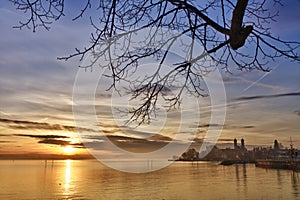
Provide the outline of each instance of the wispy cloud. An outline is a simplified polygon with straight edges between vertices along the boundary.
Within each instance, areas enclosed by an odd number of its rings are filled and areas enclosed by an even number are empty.
[[[212,124],[206,123],[208,124],[202,124],[198,126],[198,128],[202,128],[217,127],[222,128],[237,129],[248,129],[256,127],[253,125],[237,126],[233,126],[228,124],[221,125],[223,124]]]
[[[69,138],[71,137],[59,135],[41,135],[25,134],[14,134],[14,136],[17,136],[28,137],[42,139],[58,139],[62,138],[61,139]]]
[[[39,140],[38,143],[43,144],[57,145],[62,146],[72,146],[74,148],[85,148],[84,144],[82,143],[73,143],[69,141],[56,139],[41,139],[43,140]]]
[[[251,129],[256,127],[252,125],[245,125],[247,126],[242,126],[241,128],[247,129]]]
[[[300,115],[300,110],[297,110],[293,112],[296,113],[298,115]]]
[[[133,137],[116,135],[98,136],[91,136],[88,138],[95,141],[85,142],[84,143],[87,147],[92,148],[98,150],[107,150],[106,147],[107,139],[108,139],[118,147],[128,151],[141,153],[144,152],[148,152],[156,150],[161,148],[168,144],[172,139],[172,138],[158,134],[154,136],[149,138],[137,138]]]
[[[87,131],[93,133],[99,133],[99,135],[95,134],[92,135],[88,134],[83,137],[86,143],[89,144],[91,143],[98,144],[94,147],[106,149],[102,145],[98,146],[102,141],[107,142],[107,138],[116,145],[127,150],[139,152],[145,152],[157,149],[162,147],[174,139],[173,138],[160,134],[153,134],[153,133],[136,130],[131,129],[127,127],[119,127],[114,124],[109,124],[99,123],[101,130],[106,136],[100,135],[99,131],[92,129],[82,128],[78,128],[74,126],[57,124],[52,124],[44,122],[40,122],[0,118],[0,123],[5,124],[9,128],[21,130],[50,130],[67,131],[74,132],[78,129],[79,130]],[[77,148],[82,148],[84,147],[83,143],[71,143],[72,139],[71,136],[60,135],[50,134],[45,135],[43,134],[13,134],[10,136],[21,137],[26,137],[36,139],[38,144],[59,145],[61,146],[70,145]]]
[[[69,141],[54,139],[44,139],[37,142],[40,143],[47,144],[62,145],[60,146],[70,145],[70,142]]]
[[[28,129],[34,129],[49,130],[66,131],[73,132],[77,132],[77,130],[81,131],[94,132],[99,132],[96,130],[87,128],[83,128],[74,126],[57,124],[53,124],[44,122],[39,122],[20,120],[15,120],[3,118],[0,118],[0,123],[4,123],[5,124],[9,127],[15,129],[23,129],[21,130]]]
[[[245,79],[242,74],[241,76],[243,77],[237,77],[240,76],[240,75],[234,76],[224,76],[222,80],[226,85],[226,83],[233,84],[238,84],[243,83],[249,85],[244,89],[241,91],[244,92],[251,88],[255,86],[258,87],[264,88],[266,89],[270,89],[274,91],[283,91],[287,88],[281,86],[275,85],[259,82],[260,81],[264,78],[269,74],[272,72],[270,72],[261,76],[260,78],[255,81],[253,80],[248,80],[250,79],[246,77]]]
[[[0,143],[14,143],[14,141],[1,141],[0,139]]]
[[[208,124],[202,124],[198,126],[198,128],[202,128],[215,127],[222,127],[225,125],[219,124],[210,124],[206,123]]]
[[[296,92],[292,93],[285,93],[279,94],[267,95],[263,95],[249,96],[245,96],[234,99],[236,101],[243,101],[252,100],[259,99],[274,98],[289,96],[300,96],[300,92]]]
[[[233,142],[233,139],[231,138],[222,138],[218,139],[218,142]]]
[[[71,141],[67,140],[71,138],[67,136],[57,135],[43,135],[25,134],[13,134],[13,136],[26,137],[37,139],[39,141],[36,143],[45,144],[55,145],[64,146],[69,145],[74,147],[77,148],[82,148],[85,146],[81,143],[72,143]]]
[[[102,141],[107,139],[114,141],[131,142],[129,143],[136,141],[141,141],[148,142],[146,141],[154,142],[152,141],[168,142],[172,140],[172,138],[158,134],[155,134],[154,136],[146,138],[139,138],[127,136],[115,135],[97,136],[90,136],[88,137],[89,139],[98,140]]]

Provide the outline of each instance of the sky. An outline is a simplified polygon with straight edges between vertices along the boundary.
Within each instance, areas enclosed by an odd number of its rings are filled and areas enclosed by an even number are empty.
[[[1,1],[0,6],[0,114],[0,154],[54,154],[63,155],[78,154],[87,155],[86,145],[93,152],[115,158],[123,155],[103,142],[105,138],[99,132],[100,128],[105,133],[112,143],[125,150],[136,153],[150,152],[164,147],[175,138],[176,147],[184,149],[192,136],[202,141],[208,128],[220,130],[218,145],[224,145],[231,144],[234,138],[240,139],[244,138],[247,146],[256,145],[272,146],[274,139],[278,139],[284,146],[288,146],[291,137],[296,147],[300,148],[300,64],[290,62],[285,59],[280,60],[271,67],[272,71],[267,73],[258,71],[248,72],[234,71],[232,74],[221,72],[227,98],[226,105],[218,105],[226,108],[225,124],[210,124],[209,105],[209,99],[198,99],[202,107],[200,113],[201,119],[197,117],[197,112],[193,113],[193,105],[186,97],[186,103],[181,110],[173,111],[168,113],[164,110],[157,114],[158,118],[152,124],[139,127],[123,126],[124,116],[113,109],[119,105],[124,107],[128,103],[114,93],[106,92],[105,79],[97,85],[96,103],[95,108],[98,120],[94,121],[90,118],[92,113],[84,107],[79,107],[75,115],[72,109],[74,102],[74,85],[78,79],[78,72],[88,80],[99,76],[97,70],[85,73],[80,71],[78,67],[80,63],[77,58],[67,61],[58,60],[57,57],[67,55],[74,52],[74,48],[87,45],[92,28],[86,18],[73,22],[74,12],[78,12],[80,6],[73,4],[66,8],[66,16],[59,21],[52,23],[50,31],[40,29],[34,33],[30,30],[24,29],[20,30],[11,28],[24,18],[24,14],[15,10],[13,3]],[[289,1],[280,11],[278,21],[271,24],[273,32],[288,40],[300,40],[300,13],[296,10],[300,5],[300,1]],[[89,84],[79,85],[79,92],[93,90]],[[168,151],[176,155],[175,147],[171,147]]]

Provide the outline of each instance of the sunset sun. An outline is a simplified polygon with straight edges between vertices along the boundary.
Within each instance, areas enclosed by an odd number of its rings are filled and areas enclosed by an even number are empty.
[[[74,153],[76,149],[71,146],[64,146],[63,145],[62,150],[64,153],[69,155]]]

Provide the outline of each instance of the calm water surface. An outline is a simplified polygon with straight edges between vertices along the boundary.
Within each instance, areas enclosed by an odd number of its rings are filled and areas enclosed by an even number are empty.
[[[218,163],[183,163],[177,162],[161,170],[144,174],[133,174],[121,172],[111,169],[96,161],[68,161],[48,161],[46,164],[45,161],[0,161],[0,199],[82,199],[162,199],[254,199],[300,199],[300,173],[284,170],[269,170],[258,168],[251,164],[247,165],[219,166]]]

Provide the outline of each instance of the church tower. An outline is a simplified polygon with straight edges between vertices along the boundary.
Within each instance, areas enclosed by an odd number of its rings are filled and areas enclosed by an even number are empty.
[[[241,148],[244,149],[245,147],[245,142],[243,138],[241,140]]]
[[[238,147],[237,143],[237,139],[235,137],[234,142],[234,149],[237,149]]]

